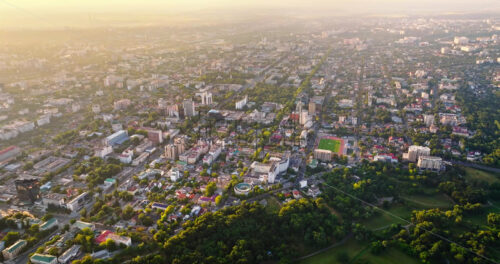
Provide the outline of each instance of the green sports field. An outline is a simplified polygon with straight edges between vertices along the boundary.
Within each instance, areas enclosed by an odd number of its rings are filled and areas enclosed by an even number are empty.
[[[335,153],[338,153],[340,149],[341,145],[341,144],[340,140],[329,139],[327,138],[322,138],[324,139],[320,139],[318,147],[319,149],[328,150],[329,150]]]

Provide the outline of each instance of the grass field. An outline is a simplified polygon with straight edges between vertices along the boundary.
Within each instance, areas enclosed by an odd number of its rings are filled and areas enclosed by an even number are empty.
[[[443,194],[437,193],[426,195],[412,195],[402,196],[402,198],[408,202],[404,205],[401,204],[393,205],[385,211],[387,211],[392,214],[407,220],[410,220],[412,210],[420,210],[434,208],[441,208],[445,209],[453,207],[453,203]],[[363,221],[362,223],[369,229],[374,230],[389,226],[392,224],[407,224],[406,222],[393,216],[383,212],[379,212],[377,215]]]
[[[329,139],[327,138],[321,138],[318,145],[318,149],[329,150],[335,153],[338,153],[341,147],[341,143],[340,140]]]
[[[390,226],[392,224],[403,224],[401,225],[407,224],[407,222],[392,216],[386,213],[379,212],[377,215],[363,221],[362,223],[369,229],[373,230],[382,228]],[[392,214],[407,220],[410,220],[412,209],[402,205],[396,205],[386,210]]]
[[[494,175],[494,174],[480,170],[468,167],[464,167],[466,173],[465,177],[469,180],[482,181],[486,182],[490,184],[497,182],[500,182],[500,177]]]
[[[480,226],[482,226],[483,229],[487,224],[487,215],[490,213],[500,213],[500,201],[489,201],[493,204],[491,205],[486,207],[482,213],[471,215],[464,217],[465,219],[466,220],[471,222]]]
[[[272,197],[270,197],[266,199],[267,203],[266,210],[267,211],[271,213],[274,213],[279,212],[280,208],[281,210],[281,203],[275,198],[271,196]]]
[[[430,208],[449,208],[453,206],[453,205],[452,201],[443,194],[437,193],[436,194],[430,195],[410,195],[402,196],[403,200],[404,199],[411,204],[418,208],[418,207],[422,207],[423,209]]]
[[[341,252],[345,252],[349,257],[351,263],[357,262],[364,263],[372,263],[381,264],[385,263],[392,264],[398,264],[402,263],[409,264],[414,264],[419,263],[417,260],[394,248],[390,248],[379,255],[375,255],[371,254],[369,246],[367,243],[359,242],[352,238],[344,244],[312,257],[306,259],[300,262],[302,264],[331,264],[340,263],[337,258]]]

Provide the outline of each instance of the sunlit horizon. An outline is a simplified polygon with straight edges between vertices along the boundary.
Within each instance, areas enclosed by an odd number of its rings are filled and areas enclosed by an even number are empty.
[[[39,1],[35,0],[0,0],[0,29],[15,28],[93,27],[119,25],[123,26],[144,25],[175,25],[180,22],[189,24],[189,21],[198,21],[201,17],[205,20],[230,19],[240,19],[248,16],[265,15],[266,10],[274,15],[307,16],[348,16],[353,14],[395,16],[415,15],[424,14],[437,15],[482,12],[495,12],[500,10],[500,1],[492,0],[466,1],[462,0],[456,1],[451,0],[435,1],[427,0],[421,1],[399,0],[364,0],[342,1],[313,0],[307,2],[298,0],[286,1],[282,0],[270,1],[258,0],[254,1],[206,0],[172,0],[168,1],[150,0],[113,0],[105,1],[91,0],[87,1],[77,0],[64,1],[56,0]]]

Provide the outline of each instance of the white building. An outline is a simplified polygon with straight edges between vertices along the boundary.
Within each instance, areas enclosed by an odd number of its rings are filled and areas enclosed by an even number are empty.
[[[38,126],[42,126],[50,123],[50,115],[48,114],[46,115],[44,115],[38,118],[36,122]]]
[[[88,198],[89,194],[88,192],[84,192],[73,199],[66,204],[66,207],[70,210],[74,212],[79,211],[85,203]]]
[[[418,159],[417,167],[420,169],[427,170],[434,170],[439,171],[442,169],[443,163],[442,158],[433,156],[420,156]]]
[[[181,177],[181,172],[176,168],[172,168],[169,172],[170,180],[174,182],[180,179]]]
[[[403,159],[413,162],[417,161],[420,156],[426,156],[430,155],[430,148],[421,146],[413,145],[409,147],[408,152],[409,153],[403,153]]]
[[[125,164],[130,164],[132,161],[133,155],[133,151],[131,150],[127,150],[123,152],[119,155],[119,161]]]
[[[236,102],[235,107],[238,111],[239,110],[243,109],[246,105],[248,101],[248,96],[246,96],[241,100]]]
[[[464,36],[460,37],[456,36],[455,38],[454,36],[454,41],[452,42],[456,45],[462,45],[467,44],[469,43],[469,39],[466,37],[462,37]]]

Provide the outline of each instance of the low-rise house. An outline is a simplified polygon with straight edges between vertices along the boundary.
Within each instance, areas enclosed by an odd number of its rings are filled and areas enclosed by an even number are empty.
[[[31,263],[38,264],[57,264],[58,262],[58,261],[57,257],[50,255],[36,253],[30,257],[30,259]]]
[[[28,245],[26,244],[28,244],[26,240],[19,240],[7,248],[2,251],[2,253],[4,257],[4,259],[8,260],[13,258],[17,256],[22,249]]]

